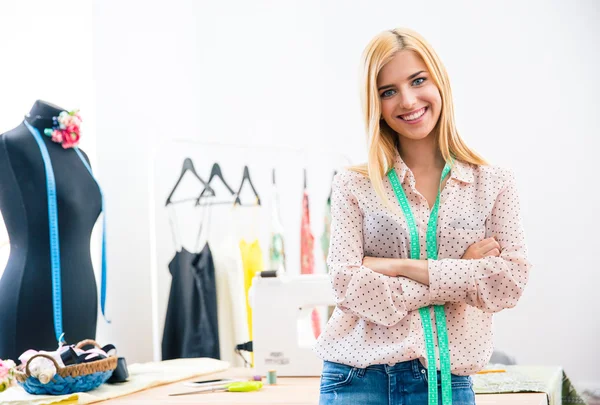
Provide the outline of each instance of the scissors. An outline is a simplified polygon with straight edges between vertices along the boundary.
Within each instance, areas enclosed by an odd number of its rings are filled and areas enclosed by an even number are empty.
[[[223,391],[234,392],[247,392],[260,390],[264,384],[260,381],[242,381],[240,382],[235,382],[231,383],[221,386],[209,387],[193,391],[171,394],[168,395],[171,396],[190,395],[192,394]]]

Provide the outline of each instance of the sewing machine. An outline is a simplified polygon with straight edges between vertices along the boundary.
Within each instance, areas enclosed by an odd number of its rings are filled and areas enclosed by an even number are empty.
[[[316,340],[313,333],[310,314],[317,305],[321,310],[321,332],[324,328],[327,314],[323,306],[335,306],[334,296],[328,275],[312,275],[264,277],[259,273],[253,280],[250,299],[252,310],[254,364],[257,374],[265,375],[268,370],[276,370],[277,376],[319,376],[322,369],[322,362],[312,350]]]

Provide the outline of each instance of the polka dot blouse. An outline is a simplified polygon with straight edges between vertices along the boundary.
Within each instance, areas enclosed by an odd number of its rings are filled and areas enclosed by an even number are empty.
[[[315,346],[316,353],[325,360],[362,368],[375,364],[393,364],[418,358],[427,367],[426,351],[419,308],[445,303],[452,374],[472,375],[486,365],[493,351],[492,314],[515,306],[526,286],[531,265],[528,261],[515,178],[510,170],[492,166],[478,166],[457,161],[441,194],[438,222],[438,260],[428,260],[430,286],[424,285],[404,277],[390,277],[377,273],[362,265],[363,257],[410,258],[410,237],[405,219],[400,210],[396,213],[386,208],[377,196],[368,178],[355,172],[344,170],[337,174],[333,181],[331,239],[328,261],[337,307]],[[427,201],[417,190],[414,174],[397,154],[394,165],[411,207],[419,232],[421,255],[426,253],[426,233],[430,212]],[[493,235],[501,246],[501,256],[476,260],[460,259],[469,246]],[[384,181],[385,191],[391,202],[398,203],[387,177]],[[440,369],[435,318],[431,309],[437,365]]]

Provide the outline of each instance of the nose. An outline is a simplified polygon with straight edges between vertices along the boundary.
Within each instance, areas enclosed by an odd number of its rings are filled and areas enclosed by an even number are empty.
[[[415,107],[416,103],[416,97],[414,93],[410,90],[406,90],[402,92],[401,91],[399,101],[399,105],[403,110],[407,111],[411,111]]]

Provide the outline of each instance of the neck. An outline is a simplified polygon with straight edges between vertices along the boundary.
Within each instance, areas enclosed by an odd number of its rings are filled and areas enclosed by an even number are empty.
[[[41,130],[43,129],[52,127],[53,123],[52,117],[58,116],[64,109],[60,107],[50,103],[41,100],[37,100],[34,104],[29,113],[26,117],[26,120],[33,126]]]
[[[435,137],[429,136],[420,140],[414,140],[399,136],[399,150],[401,158],[412,171],[420,171],[439,170],[443,169],[445,162],[436,142]]]

